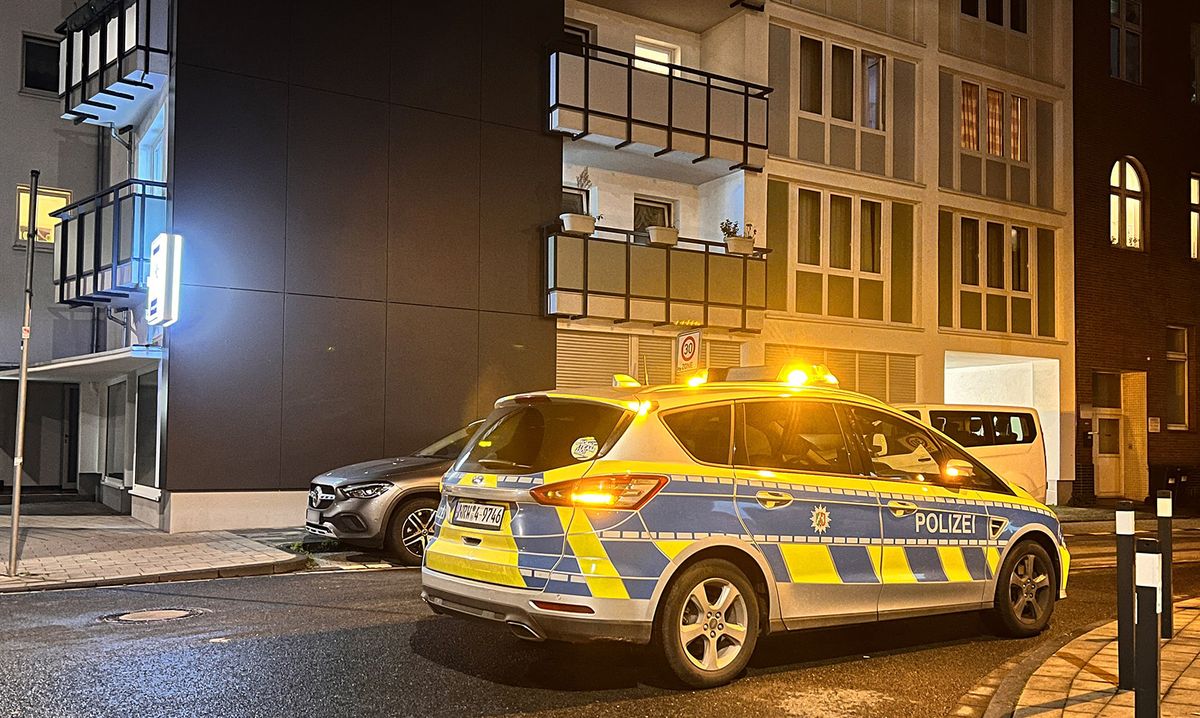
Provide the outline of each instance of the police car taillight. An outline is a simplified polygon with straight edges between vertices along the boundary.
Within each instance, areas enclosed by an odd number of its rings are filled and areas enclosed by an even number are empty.
[[[539,486],[531,490],[534,500],[541,504],[555,506],[605,508],[635,510],[644,504],[668,482],[667,477],[651,475],[615,475],[583,478]]]

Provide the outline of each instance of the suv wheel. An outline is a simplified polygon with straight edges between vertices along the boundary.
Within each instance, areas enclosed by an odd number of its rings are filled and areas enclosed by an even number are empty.
[[[426,543],[432,532],[435,513],[439,503],[437,499],[426,497],[419,497],[404,502],[393,514],[389,523],[385,544],[388,553],[397,558],[405,565],[416,566],[421,564]]]
[[[998,575],[994,607],[995,617],[1003,634],[1015,637],[1028,637],[1040,633],[1048,626],[1057,594],[1057,583],[1052,562],[1049,555],[1042,546],[1032,541],[1023,541],[1011,550],[1005,560]]]
[[[745,668],[755,647],[759,630],[759,604],[751,584],[738,567],[724,559],[701,560],[674,577],[667,590],[655,625],[653,645],[676,678],[689,687],[704,688],[718,686],[729,682]]]

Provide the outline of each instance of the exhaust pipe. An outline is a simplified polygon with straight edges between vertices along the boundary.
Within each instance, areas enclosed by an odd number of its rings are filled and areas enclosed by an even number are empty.
[[[514,635],[519,638],[524,640],[540,642],[546,640],[528,625],[515,621],[507,621],[506,624]]]

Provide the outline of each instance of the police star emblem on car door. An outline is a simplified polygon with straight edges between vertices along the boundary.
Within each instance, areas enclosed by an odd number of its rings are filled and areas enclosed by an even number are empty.
[[[812,509],[810,519],[812,528],[818,533],[823,534],[829,529],[831,521],[831,515],[828,509],[823,505],[818,505]]]

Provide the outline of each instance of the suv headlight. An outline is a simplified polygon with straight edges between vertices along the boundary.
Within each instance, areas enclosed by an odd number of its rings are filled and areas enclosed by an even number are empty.
[[[377,497],[388,491],[393,485],[387,482],[373,482],[344,487],[342,490],[345,495],[351,498],[360,499],[369,499]]]

